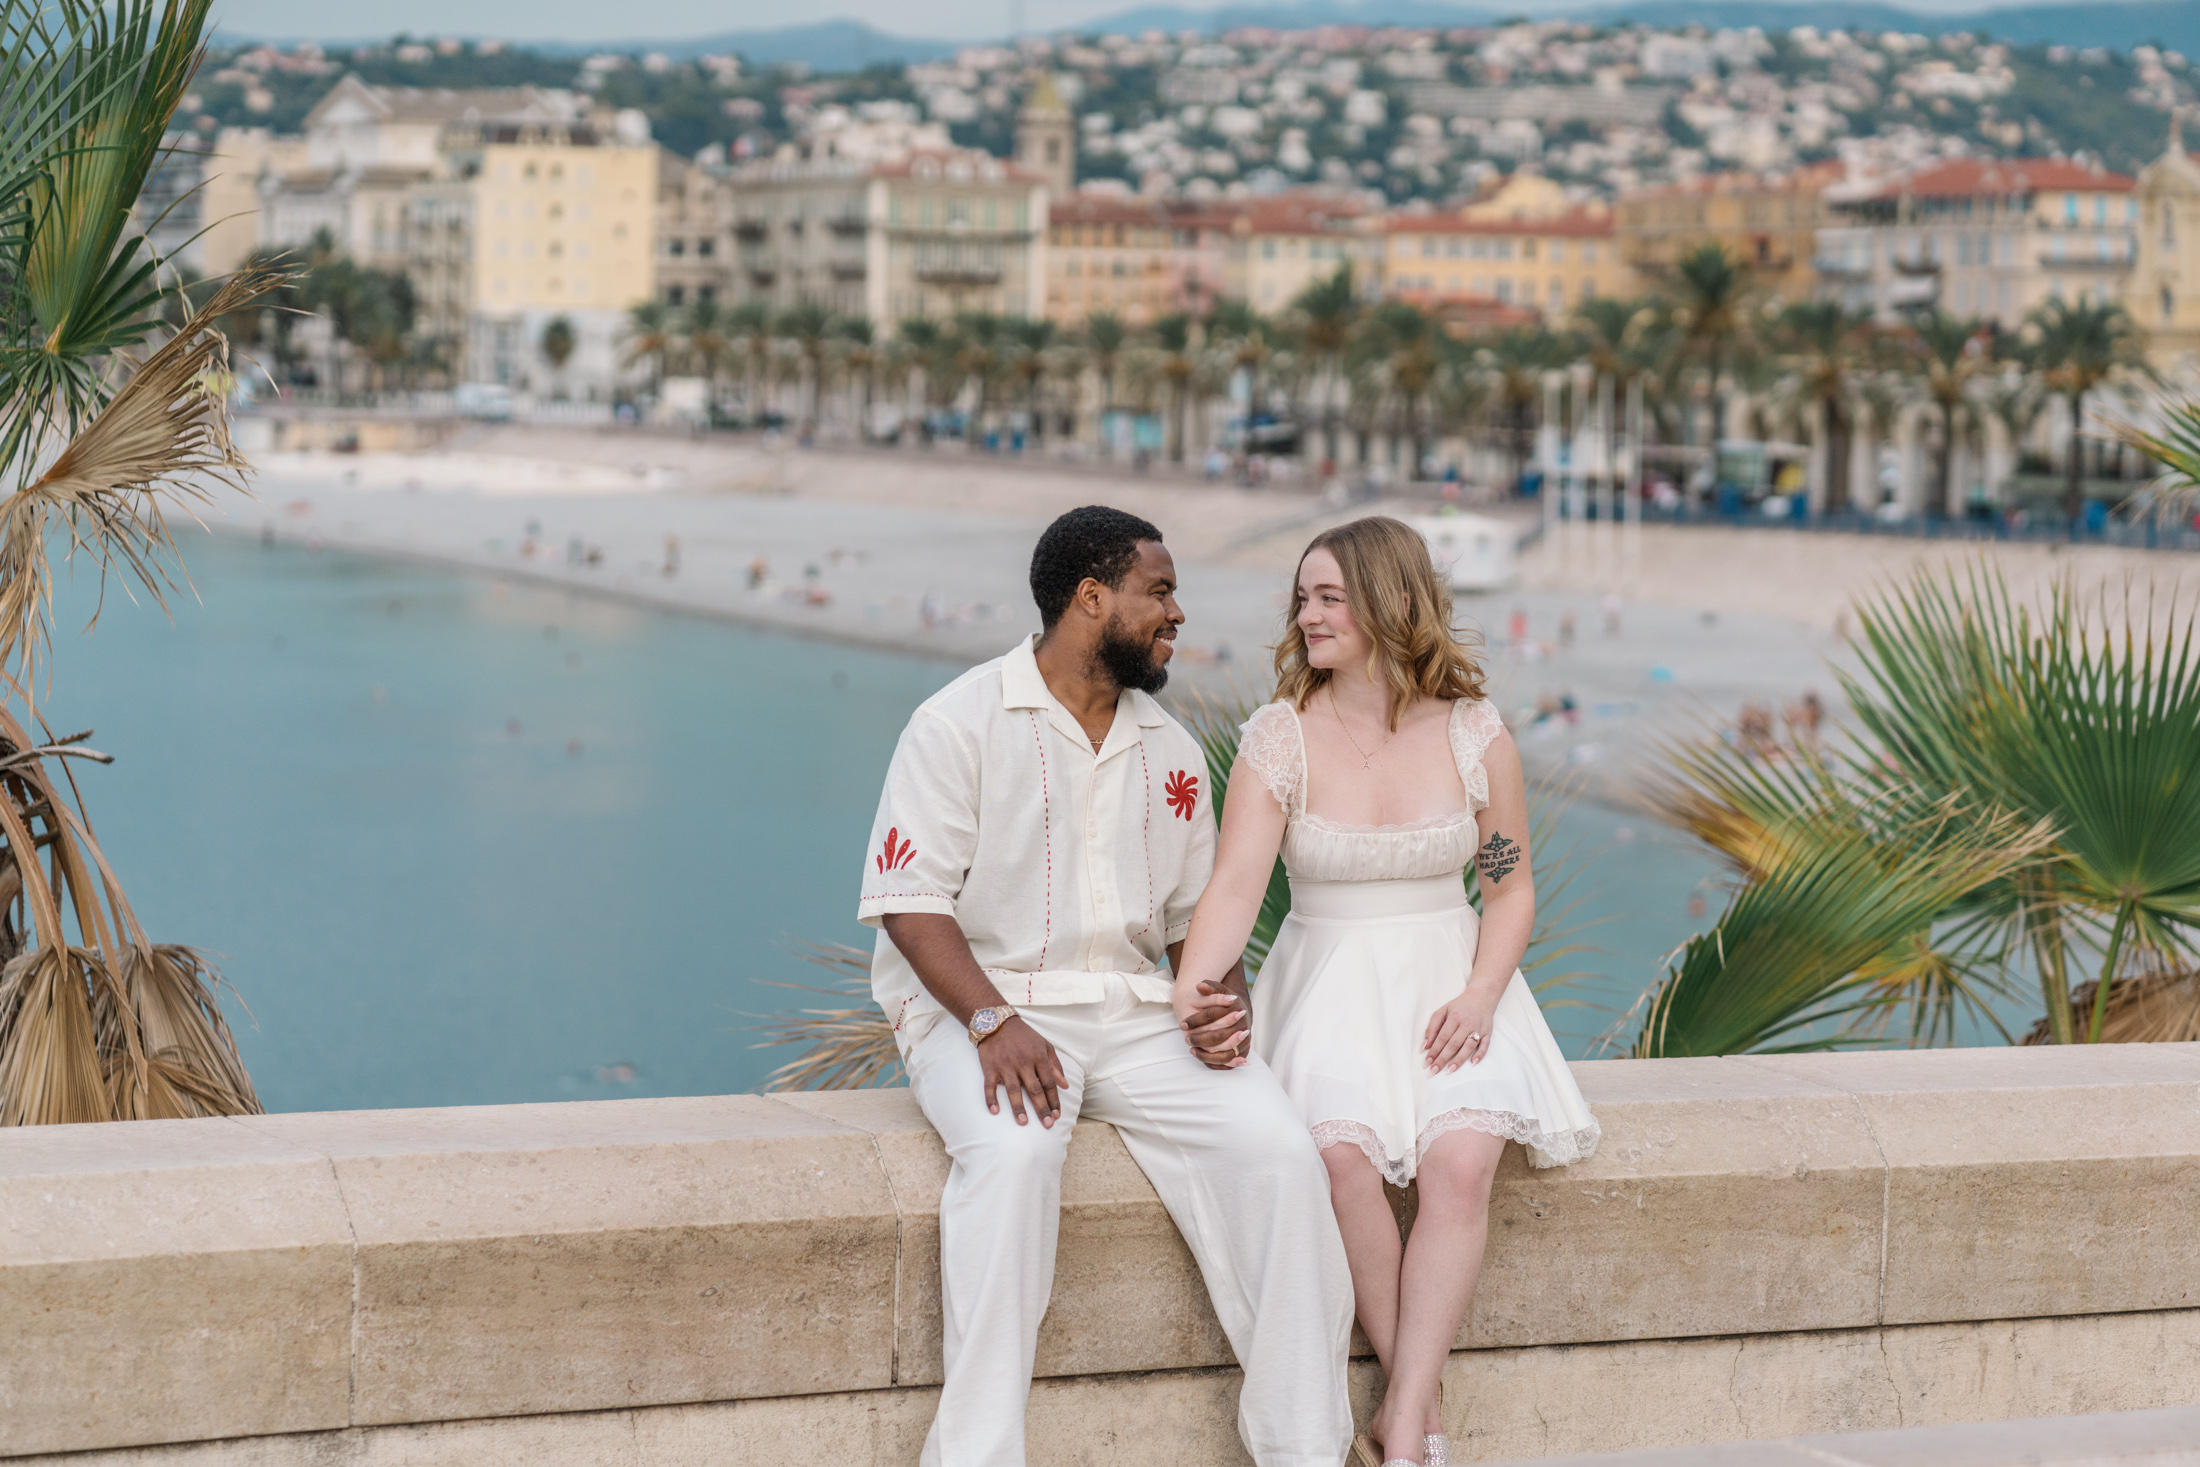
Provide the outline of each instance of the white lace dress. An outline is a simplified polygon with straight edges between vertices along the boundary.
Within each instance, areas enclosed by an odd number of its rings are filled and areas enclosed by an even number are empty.
[[[1454,703],[1448,733],[1469,808],[1413,824],[1376,827],[1345,826],[1306,814],[1308,774],[1299,716],[1287,702],[1265,704],[1244,726],[1240,761],[1272,791],[1288,817],[1282,850],[1293,904],[1255,986],[1254,1045],[1299,1106],[1320,1146],[1355,1142],[1390,1183],[1402,1186],[1414,1176],[1420,1156],[1437,1136],[1469,1127],[1523,1144],[1536,1167],[1567,1165],[1592,1153],[1601,1134],[1522,975],[1516,971],[1496,1007],[1491,1044],[1482,1062],[1432,1076],[1423,1061],[1422,1043],[1431,1013],[1464,990],[1480,930],[1477,913],[1467,903],[1464,873],[1477,845],[1476,813],[1489,804],[1484,752],[1504,726],[1488,701]]]

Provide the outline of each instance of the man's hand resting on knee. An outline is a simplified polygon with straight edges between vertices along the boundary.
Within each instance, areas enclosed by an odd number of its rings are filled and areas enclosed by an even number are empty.
[[[1027,1124],[1026,1099],[1044,1126],[1051,1127],[1061,1114],[1057,1091],[1067,1083],[1055,1049],[1018,1015],[1011,1018],[979,1047],[989,1111],[998,1115],[1000,1090],[1006,1087],[1011,1110],[1018,1124]]]
[[[888,913],[881,920],[889,938],[906,958],[925,988],[965,1029],[979,1009],[1007,1006],[1004,998],[973,957],[968,941],[953,917],[931,913]],[[978,1046],[989,1113],[999,1114],[999,1091],[1005,1087],[1016,1123],[1027,1124],[1026,1102],[1044,1126],[1051,1127],[1061,1114],[1058,1093],[1067,1080],[1054,1048],[1018,1015],[1012,1017]]]

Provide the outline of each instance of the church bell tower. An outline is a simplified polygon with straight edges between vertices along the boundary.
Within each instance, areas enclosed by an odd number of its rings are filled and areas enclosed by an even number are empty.
[[[1015,134],[1016,163],[1046,180],[1050,200],[1062,201],[1075,189],[1075,122],[1051,72],[1042,72],[1028,93],[1017,119]]]

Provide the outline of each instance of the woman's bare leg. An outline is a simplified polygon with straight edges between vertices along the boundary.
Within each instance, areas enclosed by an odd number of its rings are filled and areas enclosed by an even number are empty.
[[[1389,1386],[1374,1419],[1375,1433],[1388,1455],[1420,1455],[1403,1451],[1417,1421],[1424,1432],[1442,1432],[1436,1400],[1441,1374],[1477,1284],[1486,1241],[1491,1183],[1505,1143],[1501,1138],[1465,1128],[1439,1137],[1420,1158],[1417,1174],[1419,1203],[1411,1235],[1405,1246],[1398,1284],[1395,1331],[1385,1365]],[[1357,1285],[1361,1273],[1355,1259],[1353,1275]],[[1399,1434],[1398,1445],[1391,1446],[1391,1433]]]
[[[1344,1143],[1324,1148],[1322,1156],[1329,1173],[1332,1202],[1344,1243],[1354,1286],[1356,1314],[1386,1373],[1390,1373],[1398,1329],[1401,1273],[1406,1251],[1379,1173],[1356,1144]],[[1394,1443],[1379,1431],[1376,1438],[1388,1457],[1402,1456],[1417,1463],[1421,1456],[1420,1435],[1443,1430],[1432,1397],[1421,1432],[1408,1431]]]

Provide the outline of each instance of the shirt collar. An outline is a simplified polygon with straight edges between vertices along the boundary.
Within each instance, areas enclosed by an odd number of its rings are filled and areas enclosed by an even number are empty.
[[[1035,661],[1037,633],[1016,643],[1002,659],[1002,691],[1004,708],[1041,710],[1063,735],[1089,747],[1080,724],[1049,690]],[[1136,729],[1162,726],[1169,720],[1154,697],[1138,690],[1125,690],[1119,696],[1117,720],[1099,756],[1103,760],[1120,745],[1139,738]],[[1126,701],[1131,717],[1127,722],[1121,717]]]

